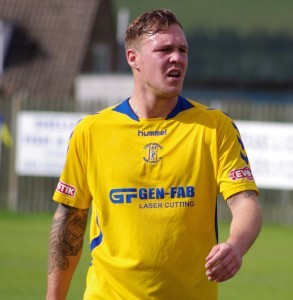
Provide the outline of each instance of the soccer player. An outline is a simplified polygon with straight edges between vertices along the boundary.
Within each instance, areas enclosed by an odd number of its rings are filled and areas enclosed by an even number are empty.
[[[191,299],[217,300],[217,284],[234,276],[240,269],[243,257],[255,240],[261,228],[261,211],[258,199],[258,191],[251,172],[248,158],[238,130],[232,119],[221,111],[211,109],[180,95],[188,63],[188,45],[181,25],[171,11],[162,9],[144,13],[131,23],[127,30],[125,44],[127,61],[133,72],[134,88],[131,97],[117,105],[86,117],[77,124],[70,139],[66,162],[53,198],[59,204],[54,217],[50,237],[47,300],[65,299],[68,291],[73,274],[80,257],[89,209],[91,208],[90,233],[91,262],[88,272],[84,299],[166,300]],[[228,240],[217,244],[217,197],[221,192],[233,215]]]

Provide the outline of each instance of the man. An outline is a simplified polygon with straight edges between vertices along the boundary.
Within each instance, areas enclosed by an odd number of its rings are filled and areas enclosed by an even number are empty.
[[[187,67],[188,44],[181,26],[171,11],[157,10],[142,14],[131,24],[126,33],[126,57],[134,76],[134,89],[131,97],[118,105],[104,110],[97,114],[85,117],[75,128],[70,140],[66,162],[53,198],[60,203],[54,217],[50,238],[48,284],[47,299],[65,299],[76,266],[80,257],[87,220],[88,210],[91,206],[90,242],[92,262],[89,268],[84,299],[123,299],[127,300],[166,299],[217,299],[217,283],[233,277],[241,267],[242,258],[257,237],[261,226],[261,214],[257,196],[257,189],[251,173],[247,156],[237,128],[231,119],[222,112],[211,109],[180,96]],[[216,199],[219,191],[227,202],[233,216],[229,239],[225,242],[217,245]]]

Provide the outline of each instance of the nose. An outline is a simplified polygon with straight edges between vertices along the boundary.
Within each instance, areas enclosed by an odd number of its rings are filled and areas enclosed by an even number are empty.
[[[174,49],[171,54],[170,58],[170,62],[178,62],[179,59],[180,61],[180,53],[178,49]]]
[[[181,52],[179,49],[174,49],[171,54],[170,57],[170,62],[172,63],[176,63],[180,62],[180,63],[184,62],[184,60],[186,56],[186,54]]]

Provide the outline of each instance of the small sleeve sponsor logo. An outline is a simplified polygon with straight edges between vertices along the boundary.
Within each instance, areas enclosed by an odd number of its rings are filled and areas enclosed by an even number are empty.
[[[60,193],[67,196],[74,197],[76,192],[76,188],[63,182],[59,180],[59,182],[58,182],[56,190]]]
[[[236,180],[248,178],[246,179],[250,180],[254,180],[252,173],[249,167],[245,166],[245,167],[238,169],[237,169],[230,171],[229,176],[229,178],[233,180],[234,181]]]

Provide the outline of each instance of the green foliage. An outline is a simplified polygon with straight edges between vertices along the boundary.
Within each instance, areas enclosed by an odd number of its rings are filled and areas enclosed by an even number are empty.
[[[174,1],[176,0],[162,1],[152,0],[146,1],[116,0],[112,2],[116,10],[123,7],[129,9],[131,21],[142,12],[163,7],[171,9],[176,15],[182,24],[186,32],[189,45],[189,67],[186,79],[187,84],[199,83],[245,85],[283,85],[290,86],[293,80],[293,24],[292,19],[293,1],[287,0],[274,1],[270,0],[249,0],[245,1],[237,0],[200,0],[194,1],[190,0]]]
[[[235,31],[227,30],[223,30],[216,33],[211,33],[200,31],[193,32],[189,37],[189,67],[187,80],[242,83],[240,82],[269,83],[288,83],[293,81],[293,72],[292,68],[293,62],[293,37],[283,33],[279,33],[274,35],[263,32],[256,32],[246,36],[242,36]]]
[[[0,251],[1,262],[0,267],[0,299],[20,300],[44,299],[46,291],[46,278],[48,243],[52,214],[17,214],[0,212],[0,238],[1,242]],[[227,300],[233,299],[242,300],[253,300],[264,299],[268,300],[283,299],[290,299],[293,293],[292,278],[292,273],[293,264],[290,258],[293,251],[292,227],[265,226],[259,238],[248,254],[245,256],[243,266],[239,274],[233,279],[220,285],[220,299]],[[85,241],[83,256],[72,283],[68,299],[73,300],[78,300],[82,299],[87,268],[90,262],[90,256],[88,248],[88,240]],[[220,224],[220,240],[224,240],[228,234],[228,224]]]
[[[281,0],[277,1],[271,0],[198,0],[183,0],[179,1],[175,0],[152,0],[144,1],[122,0],[113,0],[113,7],[116,11],[120,8],[128,8],[130,12],[130,18],[131,20],[143,12],[154,9],[163,8],[171,9],[176,15],[188,33],[195,31],[199,29],[216,32],[223,29],[227,29],[234,30],[242,34],[249,34],[258,31],[264,31],[269,33],[284,32],[293,33],[293,24],[292,19],[293,1],[289,0]]]

